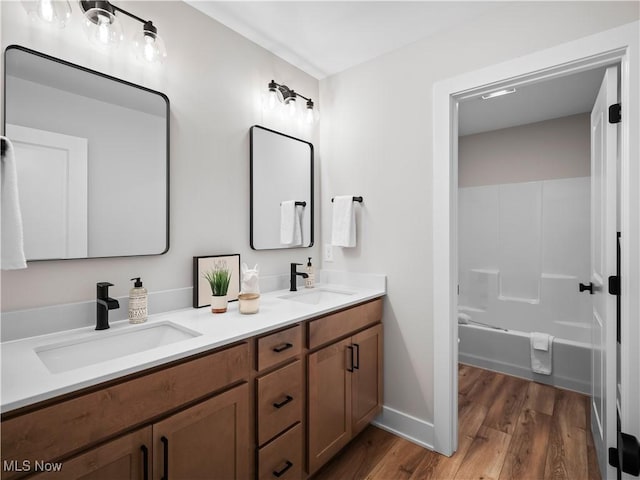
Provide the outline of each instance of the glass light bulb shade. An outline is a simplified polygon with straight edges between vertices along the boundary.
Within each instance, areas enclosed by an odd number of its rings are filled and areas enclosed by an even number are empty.
[[[274,109],[278,102],[278,98],[277,91],[275,90],[270,90],[268,93],[267,101],[267,105],[270,110]]]
[[[289,98],[287,102],[286,103],[286,107],[290,116],[292,117],[296,115],[297,109],[297,103],[294,98]]]
[[[315,119],[314,116],[314,112],[313,108],[306,108],[305,117],[305,123],[310,124],[312,124],[313,123]]]
[[[98,8],[93,8],[86,11],[83,23],[83,28],[90,42],[101,47],[116,47],[121,43],[124,37],[122,26],[114,14],[106,10]]]
[[[68,0],[22,0],[22,4],[25,9],[32,20],[38,20],[48,24],[55,25],[61,28],[67,24],[71,17],[71,7]]]
[[[162,63],[167,55],[165,45],[161,37],[156,33],[143,30],[135,35],[133,40],[134,48],[137,57],[144,62],[153,63]]]

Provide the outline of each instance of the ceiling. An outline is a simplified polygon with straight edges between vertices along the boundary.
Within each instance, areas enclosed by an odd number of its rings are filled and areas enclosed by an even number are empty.
[[[430,36],[480,15],[498,6],[501,2],[391,1],[232,1],[184,0],[190,5],[294,65],[317,79],[325,78],[393,50]]]
[[[515,126],[528,124],[542,121],[591,111],[601,83],[603,79],[604,67],[516,88],[515,93],[485,100],[477,99],[461,103],[459,109],[459,135],[463,136]]]
[[[361,1],[355,0],[333,1],[240,1],[184,0],[190,5],[318,79],[333,75],[391,51],[433,35],[501,7],[506,2],[462,1]],[[461,136],[536,122],[591,111],[603,73],[601,69],[568,76],[518,88],[517,93],[487,100],[473,100],[461,104],[459,131]]]

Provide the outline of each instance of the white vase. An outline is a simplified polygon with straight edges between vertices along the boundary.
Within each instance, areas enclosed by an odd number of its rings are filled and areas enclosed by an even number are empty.
[[[211,298],[211,309],[212,313],[225,313],[227,310],[227,306],[228,302],[227,295],[222,296],[218,296],[212,295]]]

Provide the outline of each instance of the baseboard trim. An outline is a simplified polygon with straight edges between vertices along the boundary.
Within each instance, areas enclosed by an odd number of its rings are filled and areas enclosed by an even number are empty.
[[[587,395],[591,395],[591,387],[590,383],[577,379],[569,378],[555,373],[549,376],[535,373],[529,368],[519,366],[470,354],[466,354],[459,352],[459,362],[466,364],[525,379],[573,391]]]
[[[384,406],[382,412],[372,423],[374,425],[391,433],[430,450],[434,450],[433,444],[434,436],[434,425],[430,423],[394,409],[390,407]]]

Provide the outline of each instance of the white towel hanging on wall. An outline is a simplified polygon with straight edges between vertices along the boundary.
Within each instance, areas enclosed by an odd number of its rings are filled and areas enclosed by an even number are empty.
[[[356,247],[356,224],[354,199],[353,195],[344,196],[338,196],[334,197],[332,219],[332,245],[343,247]]]
[[[293,246],[298,246],[302,244],[302,218],[303,206],[296,205],[296,201],[292,200],[288,200],[286,201],[282,201],[280,207],[280,243],[284,245]]]
[[[3,270],[23,269],[27,267],[24,251],[22,215],[20,209],[19,200],[17,171],[15,162],[13,144],[5,137],[0,137],[5,146],[4,154],[0,160],[1,206],[1,266]]]

